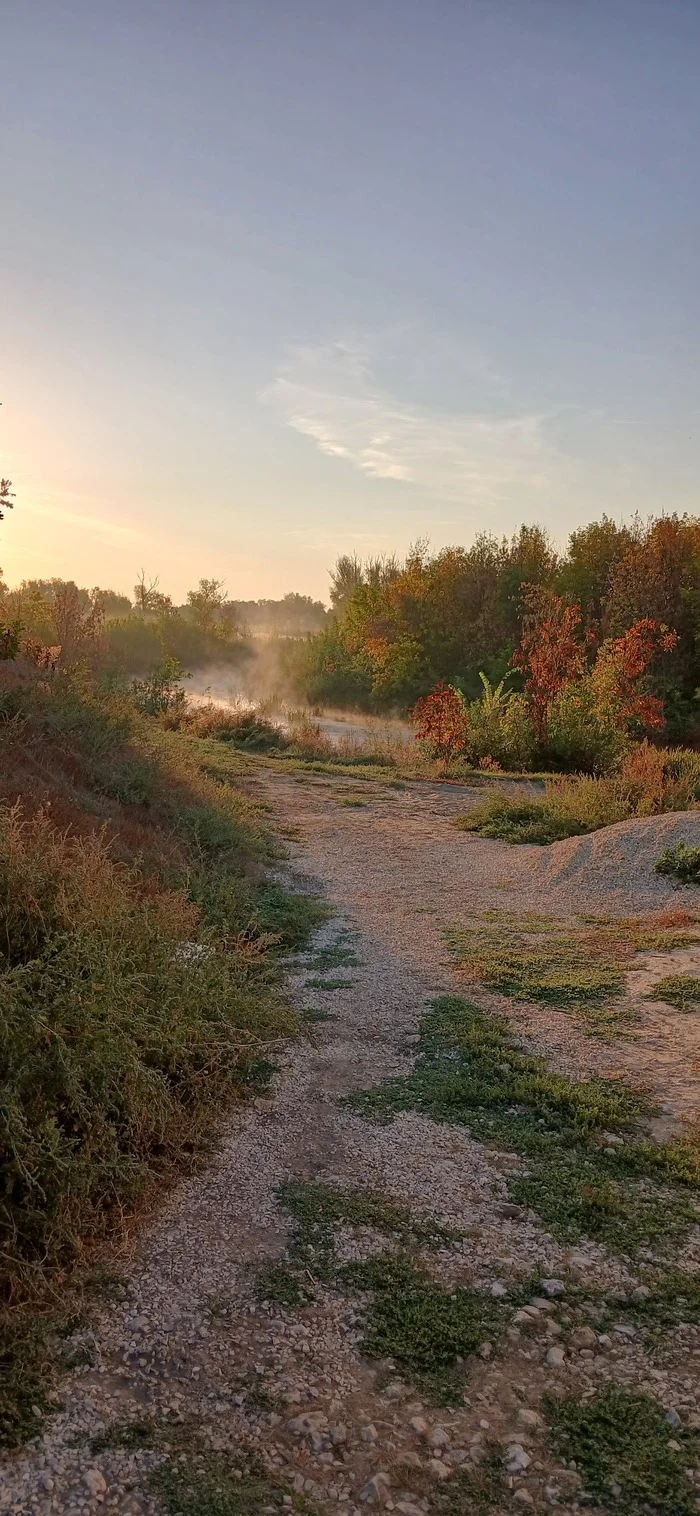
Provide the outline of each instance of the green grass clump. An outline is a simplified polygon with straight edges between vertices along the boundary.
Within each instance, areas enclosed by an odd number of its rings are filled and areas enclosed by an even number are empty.
[[[700,1438],[682,1427],[670,1429],[663,1408],[649,1397],[617,1386],[608,1386],[584,1405],[572,1398],[550,1405],[551,1439],[555,1452],[568,1461],[574,1460],[584,1480],[586,1489],[597,1503],[624,1516],[639,1516],[643,1512],[653,1516],[689,1516],[697,1510],[696,1491],[685,1473],[686,1466],[696,1463],[700,1454]],[[680,1451],[669,1446],[670,1440],[679,1444]]]
[[[258,1273],[256,1282],[258,1295],[263,1300],[268,1301],[285,1309],[299,1308],[313,1299],[313,1294],[304,1284],[297,1273],[284,1262],[279,1262],[267,1266]]]
[[[547,845],[579,833],[586,829],[575,821],[557,816],[546,799],[513,799],[497,791],[486,796],[482,802],[465,814],[456,818],[455,825],[461,830],[474,833],[493,840],[540,845]]]
[[[495,1340],[512,1316],[512,1306],[504,1306],[468,1288],[447,1289],[435,1283],[415,1260],[404,1255],[388,1254],[346,1265],[339,1275],[351,1288],[372,1292],[373,1298],[368,1311],[363,1341],[364,1350],[372,1357],[388,1357],[426,1393],[439,1403],[449,1404],[460,1401],[464,1386],[464,1359],[474,1352],[484,1340]]]
[[[507,997],[583,1014],[593,1031],[604,1031],[607,1024],[615,1024],[611,1003],[625,992],[625,969],[634,953],[656,951],[670,952],[698,941],[696,918],[680,912],[639,921],[591,916],[570,924],[531,912],[520,916],[490,910],[479,923],[447,929],[445,935],[448,946],[467,978]]]
[[[179,1459],[170,1459],[153,1473],[150,1482],[169,1516],[260,1516],[271,1507],[283,1509],[283,1496],[289,1492],[286,1486],[269,1479],[261,1465],[207,1453],[187,1457],[184,1462]],[[292,1509],[313,1516],[317,1509],[303,1497],[292,1494]]]
[[[608,1312],[610,1320],[619,1319],[621,1315],[630,1316],[641,1324],[666,1329],[684,1323],[700,1323],[700,1274],[690,1274],[679,1268],[670,1267],[660,1271],[645,1271],[642,1281],[649,1291],[647,1297],[635,1299],[633,1290],[628,1296],[627,1300]]]
[[[453,1240],[453,1233],[428,1217],[414,1216],[409,1208],[393,1202],[380,1192],[362,1189],[344,1190],[323,1184],[291,1181],[280,1189],[281,1202],[294,1220],[294,1234],[290,1248],[292,1258],[301,1262],[317,1277],[327,1279],[335,1274],[335,1230],[340,1226],[372,1228],[380,1232],[393,1235],[406,1242],[425,1242],[432,1244]]]
[[[525,1052],[504,1021],[457,997],[441,997],[423,1019],[419,1055],[411,1072],[351,1097],[352,1106],[365,1114],[386,1120],[400,1110],[417,1109],[434,1120],[467,1126],[474,1137],[512,1149],[526,1158],[524,1172],[508,1177],[508,1194],[516,1202],[534,1208],[550,1228],[565,1240],[586,1235],[626,1249],[680,1240],[699,1219],[692,1193],[700,1190],[700,1148],[691,1138],[658,1145],[634,1136],[634,1128],[646,1109],[643,1099],[618,1082],[598,1078],[577,1081],[551,1070],[545,1060]],[[624,1134],[625,1144],[606,1154],[605,1132]]]
[[[449,948],[472,979],[478,980],[488,988],[510,998],[531,1001],[560,1008],[585,1010],[620,995],[624,987],[624,978],[615,960],[602,956],[592,959],[586,938],[579,939],[570,931],[553,929],[544,944],[539,933],[534,944],[529,941],[530,927],[520,935],[512,928],[479,925],[479,927],[453,929],[446,933]]]
[[[345,939],[347,934],[342,932],[334,943],[316,948],[307,959],[308,967],[321,971],[326,971],[332,968],[359,966],[359,960],[354,950],[348,946]]]
[[[655,864],[655,871],[662,875],[675,877],[683,883],[690,884],[700,883],[700,847],[689,846],[681,842],[664,849]]]
[[[645,998],[670,1004],[683,1011],[694,1011],[700,1003],[700,978],[679,974],[665,977],[657,983]]]
[[[150,1420],[140,1420],[131,1422],[114,1424],[103,1432],[97,1434],[90,1439],[90,1451],[96,1454],[114,1448],[133,1450],[152,1446],[159,1441],[160,1431],[156,1423]]]

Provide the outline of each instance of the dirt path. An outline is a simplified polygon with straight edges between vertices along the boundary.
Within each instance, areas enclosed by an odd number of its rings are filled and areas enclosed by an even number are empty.
[[[396,1375],[390,1363],[372,1364],[358,1352],[361,1301],[315,1280],[310,1302],[288,1310],[261,1299],[255,1272],[284,1255],[291,1224],[277,1192],[285,1181],[372,1188],[460,1233],[432,1254],[434,1276],[446,1285],[471,1284],[497,1298],[505,1282],[539,1269],[546,1280],[582,1279],[610,1289],[630,1283],[630,1265],[594,1246],[566,1249],[534,1217],[508,1201],[505,1175],[519,1161],[474,1142],[462,1128],[440,1126],[411,1111],[384,1126],[368,1122],[341,1103],[340,1097],[410,1069],[419,1021],[431,997],[459,985],[440,930],[493,906],[510,911],[539,908],[552,892],[534,878],[525,902],[526,850],[501,847],[455,832],[451,819],[475,798],[466,788],[420,785],[394,789],[345,781],[272,776],[262,771],[255,785],[284,827],[298,830],[292,861],[298,879],[322,888],[337,910],[315,945],[354,951],[358,963],[325,974],[351,983],[334,989],[312,986],[314,959],[299,966],[291,983],[301,1006],[334,1018],[313,1024],[312,1038],[289,1051],[270,1097],[235,1119],[222,1152],[206,1173],[180,1186],[141,1240],[138,1252],[67,1345],[77,1363],[61,1387],[61,1406],[38,1442],[3,1467],[0,1510],[74,1515],[106,1509],[132,1516],[166,1509],[147,1481],[163,1456],[156,1429],[174,1441],[195,1429],[204,1449],[256,1449],[271,1472],[321,1508],[361,1513],[377,1504],[407,1516],[422,1516],[459,1467],[478,1471],[488,1443],[509,1448],[504,1508],[577,1510],[578,1475],[552,1464],[541,1443],[538,1409],[544,1392],[588,1391],[610,1378],[643,1386],[666,1406],[699,1423],[700,1336],[693,1328],[677,1354],[652,1362],[633,1331],[599,1338],[587,1328],[569,1332],[553,1319],[552,1302],[539,1296],[524,1327],[512,1327],[498,1356],[486,1344],[470,1366],[466,1395],[458,1405],[439,1411]],[[657,1007],[631,1042],[611,1048],[592,1041],[569,1018],[530,1011],[527,1023],[562,1066],[576,1071],[653,1062],[664,1043],[663,1011]],[[683,1108],[688,1084],[688,1058],[666,1040],[665,1099],[675,1082]],[[340,1255],[351,1258],[376,1247],[374,1233],[340,1229]],[[217,1516],[229,1506],[171,1504],[168,1510]],[[120,1427],[144,1422],[143,1447],[121,1436]]]

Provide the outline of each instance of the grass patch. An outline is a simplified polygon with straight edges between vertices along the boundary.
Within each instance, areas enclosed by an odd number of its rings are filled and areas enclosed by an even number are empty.
[[[700,848],[687,845],[682,842],[673,845],[664,849],[655,864],[655,871],[661,875],[675,877],[681,882],[687,884],[700,884]]]
[[[547,778],[544,797],[538,798],[523,790],[510,795],[493,786],[480,804],[454,822],[460,829],[504,842],[546,845],[571,836],[585,834],[627,819],[696,808],[700,795],[700,757],[691,749],[661,749],[642,742],[626,755],[616,772],[599,777]],[[666,850],[656,866],[662,872],[675,874],[686,882],[700,881],[700,849],[689,849],[683,844]]]
[[[268,1265],[258,1273],[256,1282],[259,1298],[287,1309],[299,1308],[308,1303],[314,1298],[313,1293],[302,1282],[298,1275],[284,1261]]]
[[[428,1217],[415,1216],[409,1208],[395,1203],[379,1192],[361,1189],[343,1190],[320,1183],[289,1182],[280,1189],[280,1200],[293,1219],[294,1229],[289,1255],[316,1277],[327,1280],[336,1274],[335,1247],[335,1230],[341,1226],[356,1228],[366,1227],[398,1237],[405,1243],[443,1244],[453,1240],[455,1234]]]
[[[466,1000],[442,996],[422,1020],[419,1056],[411,1072],[351,1097],[352,1107],[369,1116],[387,1120],[400,1110],[417,1109],[434,1120],[465,1125],[475,1138],[515,1151],[527,1159],[522,1173],[508,1177],[508,1194],[517,1203],[533,1207],[550,1228],[565,1240],[586,1235],[625,1249],[679,1241],[699,1218],[692,1194],[700,1189],[700,1147],[691,1138],[658,1145],[636,1136],[637,1123],[645,1113],[645,1100],[618,1082],[595,1078],[579,1082],[552,1070],[544,1059],[526,1052],[502,1018],[488,1015]],[[607,1132],[624,1136],[624,1145],[605,1152]]]
[[[654,951],[670,952],[698,941],[697,921],[685,913],[668,913],[643,921],[597,917],[580,918],[575,925],[533,913],[520,916],[492,911],[472,926],[447,929],[445,936],[449,948],[467,978],[507,997],[587,1015],[593,1030],[600,1029],[610,1017],[609,1003],[624,994],[626,967],[635,953]]]
[[[106,1450],[117,1449],[135,1450],[152,1446],[160,1440],[161,1432],[153,1420],[142,1420],[127,1423],[115,1424],[92,1437],[89,1444],[91,1452],[97,1454]]]
[[[364,1352],[373,1357],[388,1357],[432,1399],[441,1404],[457,1403],[463,1395],[465,1375],[464,1362],[485,1340],[494,1341],[509,1322],[513,1310],[467,1288],[446,1289],[435,1283],[415,1260],[404,1255],[389,1254],[346,1265],[340,1272],[341,1279],[353,1289],[372,1292],[363,1339]]]
[[[326,946],[316,948],[307,959],[307,963],[310,968],[325,972],[331,968],[342,967],[359,966],[360,961],[352,948],[348,946],[345,940],[347,934],[341,933],[335,942]]]
[[[151,1486],[159,1496],[169,1516],[260,1516],[271,1507],[282,1509],[285,1493],[292,1496],[292,1509],[310,1516],[319,1516],[318,1509],[308,1500],[269,1478],[260,1464],[227,1458],[209,1453],[168,1460],[150,1478]]]
[[[678,1268],[668,1268],[662,1271],[644,1272],[643,1283],[649,1293],[643,1298],[635,1298],[634,1291],[629,1294],[626,1301],[615,1308],[608,1308],[609,1320],[619,1320],[621,1315],[637,1321],[642,1325],[667,1329],[683,1323],[700,1323],[700,1274],[690,1274]]]
[[[574,1460],[584,1479],[586,1489],[596,1502],[625,1516],[639,1516],[640,1511],[655,1516],[689,1516],[697,1511],[696,1490],[685,1474],[685,1467],[696,1463],[700,1454],[700,1437],[682,1427],[670,1429],[662,1407],[648,1397],[617,1386],[608,1386],[584,1405],[572,1398],[550,1404],[552,1448],[564,1459]]]
[[[700,1002],[700,978],[680,974],[665,977],[658,982],[645,998],[670,1004],[682,1011],[691,1012],[697,1009]]]
[[[458,1470],[450,1480],[438,1486],[433,1496],[432,1507],[437,1516],[493,1516],[501,1516],[504,1508],[509,1507],[512,1496],[506,1481],[502,1449],[491,1444],[479,1465],[470,1466],[468,1473]]]

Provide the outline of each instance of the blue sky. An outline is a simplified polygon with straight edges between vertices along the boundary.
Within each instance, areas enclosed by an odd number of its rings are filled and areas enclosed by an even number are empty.
[[[0,397],[0,470],[15,481],[17,507],[0,528],[0,557],[7,579],[54,573],[128,589],[142,566],[178,597],[201,575],[223,576],[234,596],[326,592],[326,570],[339,551],[402,551],[419,535],[437,547],[537,519],[563,543],[572,527],[597,515],[696,508],[699,455],[700,6],[675,0],[344,0],[121,0],[26,0],[0,19],[3,63]]]

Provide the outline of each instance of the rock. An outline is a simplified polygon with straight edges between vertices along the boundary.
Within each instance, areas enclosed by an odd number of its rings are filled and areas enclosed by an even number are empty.
[[[553,1278],[541,1281],[541,1288],[546,1297],[553,1298],[557,1298],[565,1295],[565,1286],[562,1280]]]
[[[516,1420],[518,1427],[529,1430],[535,1430],[542,1426],[542,1420],[538,1413],[531,1409],[523,1407],[518,1408]]]
[[[107,1483],[105,1477],[99,1469],[95,1468],[89,1468],[84,1475],[84,1483],[90,1495],[94,1498],[105,1495],[107,1488]]]
[[[681,1419],[677,1411],[673,1407],[667,1411],[665,1419],[668,1425],[675,1428],[680,1427],[682,1424]]]
[[[513,1317],[513,1323],[519,1327],[533,1328],[538,1317],[539,1313],[534,1309],[523,1308],[518,1310]]]
[[[516,1501],[520,1504],[531,1506],[534,1504],[533,1497],[523,1486],[514,1491],[513,1496],[514,1501]]]
[[[447,1447],[450,1442],[450,1437],[444,1428],[440,1427],[435,1427],[429,1435],[429,1445],[435,1449],[439,1449]]]
[[[409,1425],[416,1435],[420,1437],[426,1437],[429,1431],[428,1424],[422,1416],[415,1416],[410,1419]]]
[[[603,1140],[608,1147],[619,1147],[624,1145],[624,1139],[617,1134],[606,1132],[602,1133]]]
[[[503,1299],[507,1297],[509,1292],[506,1284],[501,1280],[495,1280],[490,1287],[490,1295],[495,1299]]]
[[[532,1461],[530,1456],[520,1443],[515,1442],[508,1444],[506,1449],[505,1460],[505,1465],[506,1469],[509,1474],[516,1474],[523,1473],[528,1467]]]
[[[498,1213],[502,1218],[511,1219],[520,1219],[524,1214],[523,1208],[517,1204],[511,1203],[504,1203],[498,1206]]]
[[[378,1440],[378,1434],[376,1429],[373,1424],[370,1423],[365,1425],[361,1426],[359,1436],[360,1434],[360,1440],[366,1443],[372,1443]]]
[[[626,1323],[616,1323],[613,1327],[613,1331],[618,1335],[632,1339],[637,1335],[636,1330],[634,1327]]]
[[[403,1516],[424,1516],[422,1509],[417,1505],[409,1501],[399,1501],[394,1504],[394,1509],[399,1512]]]
[[[594,1331],[589,1326],[581,1326],[574,1331],[571,1335],[571,1339],[576,1347],[588,1349],[591,1348],[595,1349],[598,1340]]]
[[[372,1505],[383,1506],[387,1500],[391,1482],[388,1473],[380,1471],[370,1479],[360,1494],[360,1498],[363,1503]]]
[[[331,1442],[333,1446],[343,1445],[347,1440],[347,1428],[344,1424],[340,1423],[329,1428],[329,1433]]]
[[[439,1480],[443,1480],[449,1478],[452,1472],[450,1466],[436,1458],[429,1460],[427,1467],[430,1473]]]
[[[633,1290],[630,1297],[631,1300],[637,1302],[642,1302],[648,1299],[651,1292],[647,1286],[640,1285]]]
[[[303,1436],[319,1430],[327,1425],[327,1419],[325,1413],[320,1411],[305,1413],[286,1422],[286,1430],[293,1436]]]
[[[483,1341],[478,1350],[478,1354],[483,1360],[487,1360],[492,1356],[493,1346],[490,1341]]]
[[[402,1450],[397,1457],[397,1463],[400,1467],[418,1469],[422,1468],[421,1460],[418,1454],[412,1450]]]
[[[565,1352],[563,1348],[559,1346],[553,1346],[548,1351],[546,1355],[546,1361],[548,1366],[555,1368],[559,1368],[564,1364],[565,1358]]]

